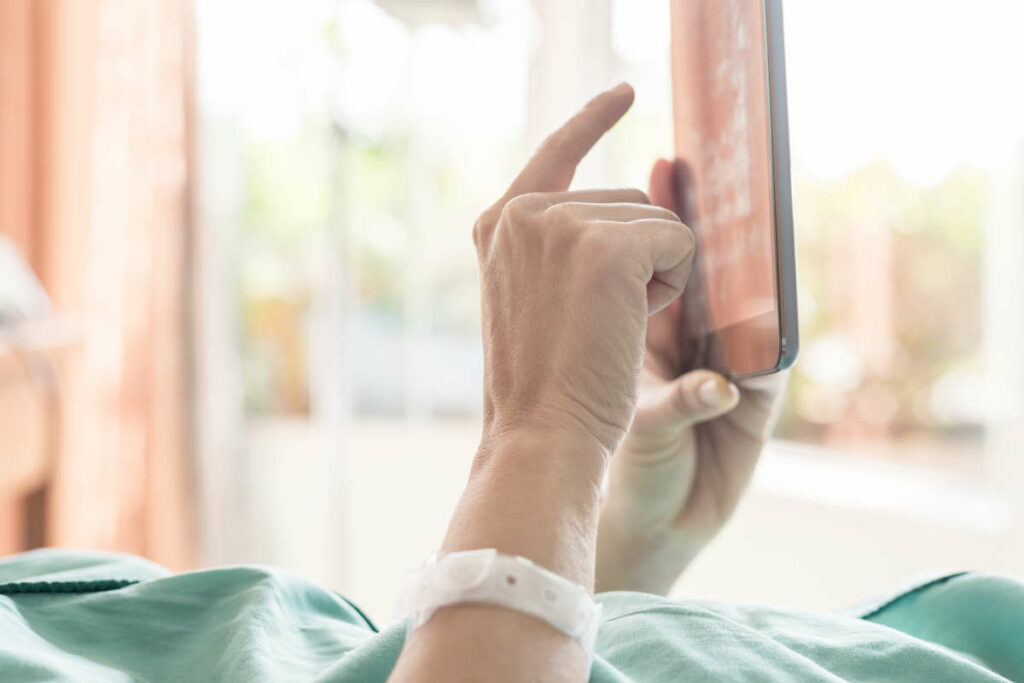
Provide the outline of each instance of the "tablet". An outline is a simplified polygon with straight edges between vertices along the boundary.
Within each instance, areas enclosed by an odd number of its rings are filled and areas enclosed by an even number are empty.
[[[694,232],[697,246],[693,269],[682,300],[681,332],[689,367],[708,367],[734,378],[774,373],[794,363],[798,349],[795,261],[793,238],[783,45],[781,0],[671,0],[673,102],[675,137],[675,178],[680,217]]]

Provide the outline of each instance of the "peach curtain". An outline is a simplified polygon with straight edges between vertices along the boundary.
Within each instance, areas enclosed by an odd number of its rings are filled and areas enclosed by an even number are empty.
[[[59,361],[61,410],[59,458],[47,485],[45,543],[136,552],[174,568],[189,567],[195,558],[187,413],[186,270],[190,234],[191,60],[191,6],[181,0],[0,0],[0,230],[14,240],[41,278],[59,314],[74,320],[80,333]]]

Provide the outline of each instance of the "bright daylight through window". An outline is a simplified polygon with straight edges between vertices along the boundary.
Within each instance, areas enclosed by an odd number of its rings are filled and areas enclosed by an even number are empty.
[[[397,575],[376,572],[364,558],[374,548],[373,566],[408,566],[434,547],[478,434],[481,377],[478,278],[469,227],[543,133],[594,91],[625,78],[637,88],[637,105],[580,170],[576,186],[645,186],[651,161],[672,151],[667,2],[612,0],[589,2],[343,0],[294,4],[206,2],[199,2],[199,68],[204,222],[215,229],[218,257],[205,265],[205,276],[222,283],[216,309],[224,319],[205,330],[215,358],[245,407],[225,410],[219,430],[238,446],[253,491],[281,507],[258,518],[253,540],[270,562],[288,559],[308,573],[347,583],[383,610]],[[976,24],[946,2],[929,6],[930,31],[919,31],[921,3],[874,1],[853,4],[790,0],[785,11],[802,348],[776,435],[783,442],[775,461],[767,457],[755,500],[778,525],[802,519],[792,533],[821,533],[804,513],[853,505],[876,510],[883,529],[886,514],[905,505],[926,526],[937,496],[959,496],[980,539],[997,539],[1007,523],[998,481],[1009,456],[999,442],[1001,425],[1024,414],[1020,360],[1024,290],[1019,271],[1021,207],[1007,199],[1024,166],[1024,95],[1018,87],[993,92],[975,75],[997,60],[1023,59],[1014,32],[1024,18],[1017,3],[975,2]],[[288,513],[344,520],[344,548],[333,555],[289,534]],[[851,596],[917,566],[894,555],[893,566],[862,576],[854,559],[832,568]],[[779,556],[774,591],[789,598],[792,583],[808,579]],[[415,547],[390,551],[373,545],[389,529],[425,539]],[[397,495],[417,502],[420,519],[389,519],[386,501]],[[733,544],[761,531],[752,521],[723,539],[723,565]],[[342,495],[322,487],[340,469],[352,475]],[[697,566],[694,590],[714,593],[720,585]],[[885,488],[917,466],[927,471],[913,486]],[[385,475],[399,467],[418,483],[397,486]],[[300,497],[305,509],[284,513]],[[380,510],[371,526],[366,509]],[[858,41],[872,34],[870,51]]]

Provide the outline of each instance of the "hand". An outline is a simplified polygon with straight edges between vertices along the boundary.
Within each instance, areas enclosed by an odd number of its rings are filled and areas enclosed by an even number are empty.
[[[649,318],[639,400],[633,425],[611,463],[607,495],[601,510],[596,568],[598,590],[634,590],[666,594],[682,571],[725,524],[745,490],[774,421],[775,406],[785,381],[779,374],[741,381],[738,387],[710,370],[694,370],[680,376],[689,359],[683,357],[679,301]],[[660,159],[651,171],[650,198],[655,204],[678,210],[672,163]]]
[[[651,205],[639,190],[567,191],[577,164],[596,141],[625,113],[632,101],[633,91],[626,84],[598,96],[544,143],[501,199],[481,216],[473,230],[481,266],[485,369],[485,408],[483,438],[466,487],[449,525],[442,551],[489,548],[524,557],[588,588],[593,586],[600,483],[609,457],[624,436],[634,411],[647,317],[675,300],[685,287],[693,252],[692,235],[671,211]],[[463,604],[443,607],[407,641],[391,678],[395,680],[583,680],[588,672],[581,648],[567,635],[528,615],[493,605]]]
[[[596,442],[607,456],[614,452],[626,432],[635,407],[647,316],[666,307],[681,294],[687,280],[693,253],[693,236],[671,210],[650,205],[643,191],[627,189],[566,192],[577,165],[594,143],[621,117],[632,103],[633,89],[624,84],[597,97],[545,142],[502,197],[480,217],[473,230],[481,267],[485,370],[484,441],[522,428],[543,433],[572,431]]]

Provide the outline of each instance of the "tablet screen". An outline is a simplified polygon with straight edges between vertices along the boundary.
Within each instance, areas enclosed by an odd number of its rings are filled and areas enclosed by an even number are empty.
[[[780,354],[772,153],[764,0],[672,0],[672,64],[678,188],[684,219],[697,238],[697,256],[683,301],[685,334],[694,339],[703,337],[715,348],[706,350],[705,364],[738,376],[773,369]]]

